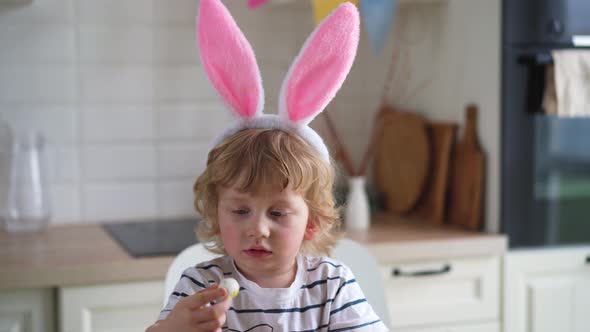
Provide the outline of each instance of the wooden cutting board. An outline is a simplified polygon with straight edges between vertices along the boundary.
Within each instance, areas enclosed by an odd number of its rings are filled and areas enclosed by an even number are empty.
[[[449,202],[448,219],[451,224],[458,225],[474,231],[481,230],[482,226],[482,211],[485,165],[485,157],[478,141],[476,130],[477,114],[477,107],[473,105],[469,105],[466,110],[464,131],[463,135],[454,148],[452,161],[449,194]]]
[[[449,180],[451,153],[457,127],[456,123],[434,122],[428,123],[428,132],[430,140],[430,150],[431,160],[429,169],[428,180],[423,193],[415,208],[408,216],[414,218],[426,220],[430,223],[441,224],[445,223],[445,218],[447,202],[446,200]]]
[[[382,106],[381,113],[382,128],[375,152],[374,175],[376,188],[384,197],[384,203],[387,210],[400,214],[412,210],[422,193],[427,180],[430,158],[429,141],[425,118],[413,112],[395,110],[387,106]]]

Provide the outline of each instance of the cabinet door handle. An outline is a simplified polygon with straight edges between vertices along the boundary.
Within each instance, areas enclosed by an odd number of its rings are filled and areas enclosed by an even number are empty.
[[[590,264],[590,256],[589,254],[586,258],[586,264]]]
[[[451,265],[447,264],[445,264],[441,269],[431,270],[425,270],[410,272],[405,272],[398,268],[394,268],[392,271],[392,276],[395,277],[415,277],[428,276],[444,274],[448,273],[452,270]]]

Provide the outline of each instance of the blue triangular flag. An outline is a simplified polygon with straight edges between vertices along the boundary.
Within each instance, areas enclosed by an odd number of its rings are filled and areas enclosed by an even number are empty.
[[[361,0],[359,5],[361,14],[373,48],[376,53],[380,53],[383,47],[391,28],[395,14],[397,0]]]

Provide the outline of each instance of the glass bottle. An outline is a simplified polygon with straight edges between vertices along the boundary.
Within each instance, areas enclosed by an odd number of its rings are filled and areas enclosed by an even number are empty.
[[[0,227],[2,227],[7,216],[7,211],[8,193],[10,181],[12,163],[11,158],[12,154],[13,136],[11,127],[0,119]]]
[[[10,185],[8,193],[8,213],[5,222],[5,227],[7,231],[33,231],[42,229],[46,227],[50,218],[50,210],[45,152],[45,145],[43,136],[35,132],[27,132],[15,137],[12,147],[12,165],[11,170]]]

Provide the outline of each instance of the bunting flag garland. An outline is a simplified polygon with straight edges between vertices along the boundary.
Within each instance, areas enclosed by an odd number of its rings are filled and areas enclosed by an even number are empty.
[[[366,28],[374,51],[378,54],[380,53],[390,32],[395,15],[397,0],[361,0],[360,5],[360,12]]]
[[[350,2],[359,7],[363,22],[367,31],[370,42],[373,49],[376,54],[381,53],[391,29],[395,16],[397,4],[397,0],[311,0],[314,13],[314,22],[318,24],[337,7],[344,2]],[[271,0],[248,0],[248,8],[253,9],[257,8],[269,2]]]
[[[358,6],[358,0],[312,0],[312,7],[313,5],[315,23],[318,24],[340,4],[346,2],[350,2],[357,6]]]
[[[269,1],[270,0],[248,0],[248,8],[253,9],[254,9],[262,5],[263,5]]]

